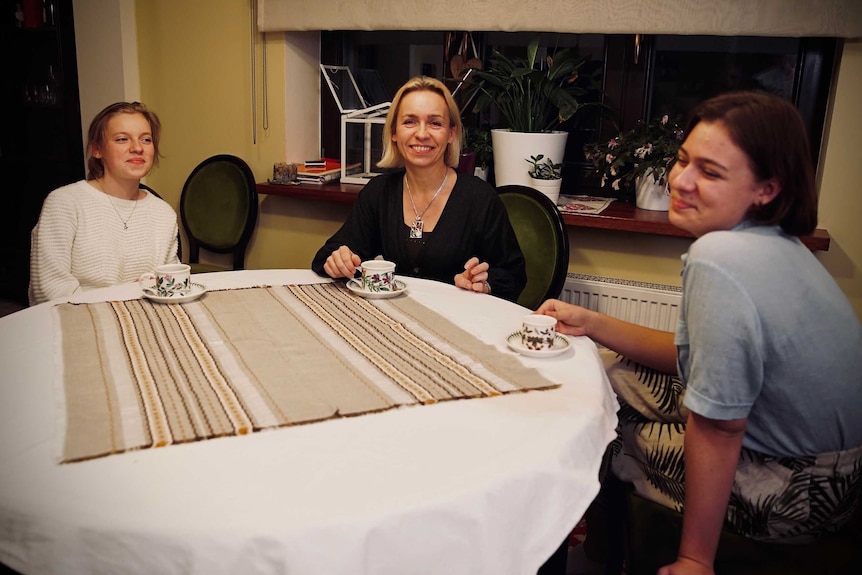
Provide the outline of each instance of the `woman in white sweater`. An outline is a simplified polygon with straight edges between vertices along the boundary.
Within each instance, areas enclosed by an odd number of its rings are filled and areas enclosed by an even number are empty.
[[[39,220],[31,235],[31,255],[29,301],[31,305],[57,298],[66,297],[80,291],[134,281],[160,264],[177,263],[177,216],[169,205],[140,186],[140,180],[158,163],[160,124],[158,117],[141,103],[118,102],[105,108],[92,121],[88,131],[87,160],[87,179],[57,189],[50,193],[43,204]]]

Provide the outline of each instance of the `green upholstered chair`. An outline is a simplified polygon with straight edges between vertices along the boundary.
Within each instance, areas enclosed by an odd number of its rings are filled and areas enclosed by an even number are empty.
[[[253,173],[245,161],[235,156],[223,154],[207,158],[194,169],[185,182],[180,199],[181,220],[188,239],[188,262],[192,267],[193,273],[244,269],[244,258],[251,235],[257,223],[258,207],[258,197]],[[211,252],[233,254],[233,267],[199,263],[199,253],[201,248]]]
[[[181,234],[178,229],[177,238],[178,243],[177,246],[177,252],[178,260],[182,261],[182,247]],[[155,190],[148,186],[143,184],[139,184],[139,188],[147,191],[156,197],[163,200],[163,199]]]
[[[526,261],[527,284],[516,302],[525,307],[534,310],[545,300],[559,295],[563,287],[567,272],[569,256],[569,247],[567,230],[560,213],[553,201],[543,194],[529,187],[516,185],[498,187],[498,194],[505,207]]]

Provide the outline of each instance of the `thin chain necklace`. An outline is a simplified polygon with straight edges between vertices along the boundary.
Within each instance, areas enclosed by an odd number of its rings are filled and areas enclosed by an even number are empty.
[[[133,208],[131,212],[128,217],[124,219],[117,208],[112,196],[105,190],[103,184],[97,180],[100,190],[107,196],[112,207],[123,225],[123,230],[128,230],[128,223],[134,214],[138,203],[137,199],[134,200]]]
[[[431,199],[422,211],[418,212],[415,203],[406,173],[405,172],[404,180],[415,216],[415,219],[410,228],[409,239],[421,239],[423,236],[423,228],[424,224],[422,217],[427,210],[440,194],[447,180],[449,171],[447,167],[443,180]]]

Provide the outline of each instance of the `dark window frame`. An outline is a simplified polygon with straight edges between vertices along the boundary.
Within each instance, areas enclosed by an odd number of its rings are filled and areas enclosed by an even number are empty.
[[[601,116],[597,126],[590,128],[598,139],[604,139],[631,128],[640,120],[649,119],[651,87],[655,77],[657,37],[652,35],[638,37],[640,48],[635,62],[636,35],[605,35],[602,55],[604,102],[614,110],[616,118],[612,121],[610,115]],[[831,92],[843,41],[836,38],[811,37],[799,39],[793,100],[802,116],[808,130],[814,164],[818,164]],[[444,77],[448,75],[448,65],[445,47],[447,32],[389,31],[385,32],[321,31],[321,63],[375,68],[382,59],[403,67],[407,51],[402,48],[414,37],[422,45],[439,44],[439,65]],[[580,138],[568,138],[562,193],[610,195],[598,187],[598,180],[582,155],[583,131]],[[340,114],[329,91],[322,89],[320,98],[321,151],[328,156],[337,158],[340,148]],[[473,37],[481,59],[487,64],[491,55],[484,33],[476,32]],[[381,75],[392,93],[406,78],[404,74],[397,78],[381,66]],[[488,121],[485,117],[465,119],[467,124]],[[357,37],[358,49],[347,49]],[[369,41],[377,37],[386,44],[375,44]],[[451,32],[458,39],[462,32]]]

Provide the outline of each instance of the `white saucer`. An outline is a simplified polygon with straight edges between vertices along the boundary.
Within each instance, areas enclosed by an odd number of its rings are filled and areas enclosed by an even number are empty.
[[[171,303],[178,304],[190,302],[196,300],[207,292],[206,287],[201,284],[195,283],[191,283],[191,290],[186,295],[167,297],[150,294],[145,291],[143,293],[144,297],[152,301],[159,303]]]
[[[406,283],[397,279],[395,281],[395,291],[373,292],[365,290],[357,279],[351,279],[346,284],[348,289],[352,292],[362,297],[370,299],[383,299],[395,297],[407,292],[407,287]]]
[[[571,344],[567,338],[559,334],[556,335],[553,345],[549,350],[531,350],[524,347],[521,341],[521,331],[517,331],[507,336],[507,344],[510,349],[522,355],[532,357],[552,357],[560,354],[571,348]]]

